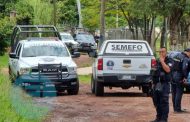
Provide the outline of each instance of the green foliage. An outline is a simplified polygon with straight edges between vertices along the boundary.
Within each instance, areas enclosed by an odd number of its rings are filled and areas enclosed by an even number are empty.
[[[57,2],[57,11],[58,23],[63,24],[65,25],[63,26],[77,26],[78,24],[78,12],[77,7],[76,0],[61,0]]]
[[[28,3],[31,7],[32,5],[33,12],[33,16],[32,18],[33,24],[39,25],[37,24],[53,24],[52,21],[53,10],[53,6],[50,2],[42,0],[38,1],[40,0],[32,0],[28,1]]]
[[[0,73],[0,109],[0,122],[38,122],[42,121],[43,118],[46,114],[47,116],[48,109],[49,108],[37,105],[34,104],[33,100],[20,89],[18,88],[12,87],[12,85],[8,78],[5,74]]]
[[[14,25],[14,22],[12,22],[8,19],[10,18],[5,17],[5,18],[0,19],[0,55],[2,55],[6,52],[6,48],[10,42],[10,36],[12,32],[12,29]]]
[[[98,27],[99,29],[100,17],[100,1],[98,0],[90,0],[92,1],[86,0],[81,0],[82,6],[82,22],[84,27],[90,29],[88,30],[93,31],[97,29]]]
[[[0,56],[0,69],[8,66],[8,54],[3,55],[5,56]]]
[[[20,24],[29,24],[33,22],[31,22],[33,17],[34,11],[33,7],[30,5],[28,0],[19,0],[14,7],[15,7],[17,14],[16,19],[17,17],[17,23]]]

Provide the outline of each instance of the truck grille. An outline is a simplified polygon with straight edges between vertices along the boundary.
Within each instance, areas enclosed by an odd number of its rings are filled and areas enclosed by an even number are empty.
[[[50,79],[62,79],[63,77],[67,77],[68,75],[68,70],[66,66],[62,66],[61,64],[39,64],[38,67],[33,67],[31,71],[31,74],[36,74],[32,76],[35,77],[43,78],[44,77]]]

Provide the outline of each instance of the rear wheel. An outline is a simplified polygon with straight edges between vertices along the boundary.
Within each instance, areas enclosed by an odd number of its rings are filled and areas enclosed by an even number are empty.
[[[95,95],[98,96],[103,96],[104,94],[104,88],[103,83],[96,81],[95,82]]]
[[[95,91],[95,80],[93,78],[93,74],[91,77],[91,91],[94,95]]]
[[[151,91],[151,87],[149,86],[142,86],[142,92],[146,94],[148,95],[146,96],[150,96]]]
[[[77,95],[79,91],[79,81],[77,79],[77,84],[73,87],[72,88],[67,90],[68,94],[71,95]]]

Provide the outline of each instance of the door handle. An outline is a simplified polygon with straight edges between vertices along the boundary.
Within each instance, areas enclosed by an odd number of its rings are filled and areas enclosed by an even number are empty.
[[[131,60],[123,60],[123,64],[131,64]]]

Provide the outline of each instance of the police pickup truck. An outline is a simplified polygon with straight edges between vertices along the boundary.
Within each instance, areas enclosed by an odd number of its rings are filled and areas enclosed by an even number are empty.
[[[71,56],[65,44],[60,41],[57,41],[50,38],[51,39],[45,38],[32,38],[24,40],[20,40],[17,45],[15,51],[10,53],[9,64],[9,73],[12,80],[14,82],[19,79],[19,82],[21,86],[26,87],[39,84],[40,88],[47,85],[49,86],[51,85],[55,85],[56,90],[61,92],[67,90],[68,94],[73,95],[78,94],[79,88],[79,84],[78,77],[76,71],[77,66],[76,65],[72,59],[72,57],[79,57],[81,53],[75,53],[75,55]]]
[[[149,45],[146,41],[136,40],[106,40],[102,45],[100,49],[98,54],[93,52],[90,56],[95,57],[95,60],[92,67],[93,71],[91,81],[91,90],[93,94],[94,92],[96,96],[103,96],[104,94],[104,87],[120,87],[123,89],[127,89],[131,87],[137,86],[142,89],[143,93],[147,93],[148,94],[151,88],[151,69],[156,67],[156,60],[151,49]]]

